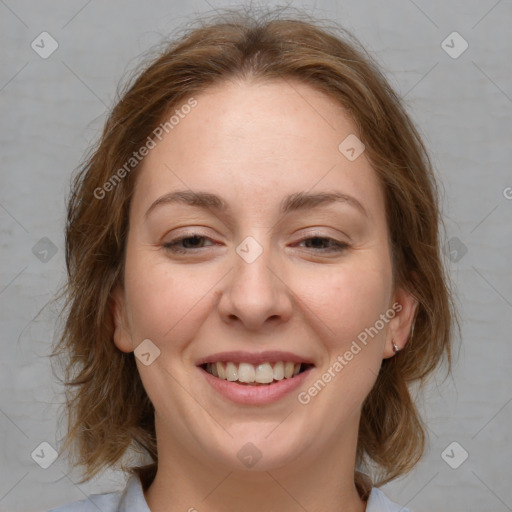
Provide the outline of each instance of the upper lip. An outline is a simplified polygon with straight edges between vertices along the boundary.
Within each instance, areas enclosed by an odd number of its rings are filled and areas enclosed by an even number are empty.
[[[298,355],[290,352],[280,351],[267,351],[258,353],[242,351],[225,351],[203,357],[197,361],[196,365],[199,366],[209,363],[222,362],[247,363],[256,365],[268,362],[269,363],[273,363],[281,361],[297,363],[314,364],[310,358]]]

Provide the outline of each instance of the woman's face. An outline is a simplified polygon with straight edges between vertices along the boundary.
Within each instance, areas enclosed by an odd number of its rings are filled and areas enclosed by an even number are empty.
[[[403,348],[413,312],[413,298],[392,287],[392,267],[383,193],[364,152],[354,159],[362,148],[358,145],[356,125],[333,100],[306,85],[293,81],[225,83],[196,96],[197,103],[144,158],[131,203],[124,283],[114,291],[115,344],[124,352],[135,351],[138,371],[155,409],[159,453],[171,453],[217,467],[270,469],[288,464],[309,463],[347,443],[355,449],[361,404],[373,386],[383,358],[392,357],[391,338]]]

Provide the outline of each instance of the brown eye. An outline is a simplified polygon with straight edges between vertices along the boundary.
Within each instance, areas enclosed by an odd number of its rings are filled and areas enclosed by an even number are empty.
[[[322,252],[340,252],[348,248],[349,245],[329,237],[317,236],[309,236],[311,237],[304,238],[297,243],[306,243],[306,248],[311,249]]]
[[[178,253],[184,253],[195,250],[204,248],[204,241],[211,240],[208,238],[199,234],[193,233],[189,233],[182,236],[164,244],[163,243],[163,248],[167,251]]]

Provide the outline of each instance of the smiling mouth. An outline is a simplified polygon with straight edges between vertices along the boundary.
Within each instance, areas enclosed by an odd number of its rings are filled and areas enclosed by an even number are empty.
[[[306,363],[298,363],[279,361],[274,363],[263,363],[255,365],[248,363],[225,362],[205,363],[200,366],[203,370],[217,378],[243,385],[256,386],[267,386],[285,379],[292,379],[296,376],[312,368],[314,365]]]

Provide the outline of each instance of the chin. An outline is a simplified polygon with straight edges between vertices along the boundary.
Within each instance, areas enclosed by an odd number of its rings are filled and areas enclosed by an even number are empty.
[[[247,471],[256,472],[273,470],[296,463],[299,456],[304,457],[305,447],[311,444],[304,436],[294,436],[290,430],[290,425],[266,424],[263,428],[260,422],[250,425],[246,424],[234,426],[228,431],[233,437],[224,436],[224,444],[216,442],[214,446],[205,446],[205,451],[211,454],[211,459],[217,464],[224,466],[230,471]]]

